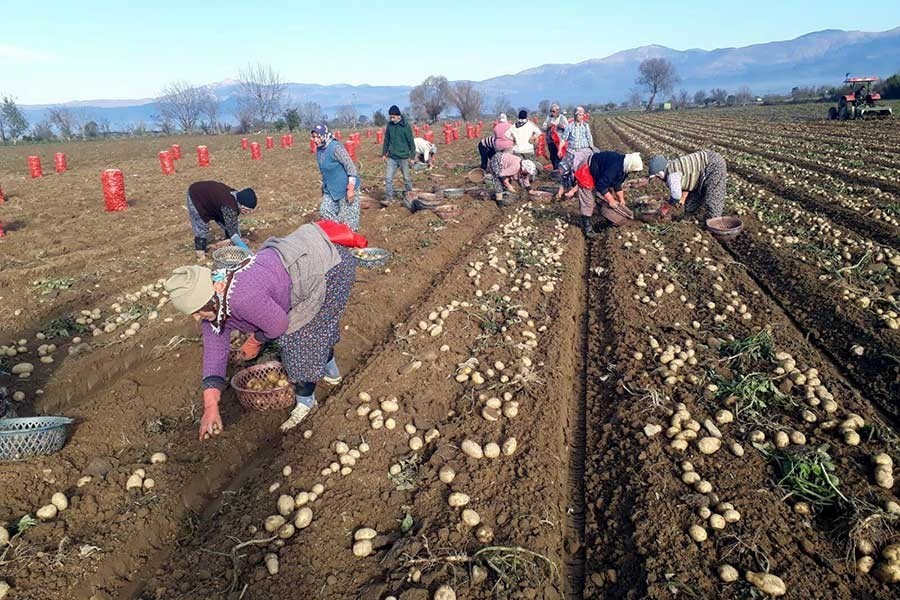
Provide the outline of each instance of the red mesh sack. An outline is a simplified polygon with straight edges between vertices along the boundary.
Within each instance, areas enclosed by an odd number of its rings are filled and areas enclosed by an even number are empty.
[[[199,167],[208,167],[210,164],[210,158],[207,146],[202,145],[197,147],[198,163]]]
[[[579,186],[589,189],[593,189],[594,185],[594,181],[590,171],[590,161],[587,161],[576,169],[574,176]]]
[[[42,177],[42,169],[40,157],[36,156],[29,156],[27,160],[30,174],[31,178],[38,178]]]
[[[101,179],[106,210],[110,212],[125,210],[127,206],[125,194],[124,177],[122,171],[118,169],[105,169],[101,175]]]
[[[322,220],[315,222],[325,233],[332,243],[338,244],[346,247],[361,248],[367,247],[368,243],[366,238],[352,231],[346,224],[328,220]]]
[[[259,143],[254,141],[250,144],[251,158],[253,160],[261,160],[261,148]]]
[[[175,171],[173,156],[171,152],[167,150],[165,151],[160,151],[158,157],[159,155],[159,160],[161,171],[164,175],[172,175]]]
[[[170,149],[173,160],[179,160],[182,156],[181,149],[179,144],[172,144]]]
[[[241,146],[242,150],[247,150],[249,146],[249,142],[247,138],[242,138],[241,141]]]
[[[274,147],[274,141],[273,137],[269,136],[267,136],[265,141],[266,149],[273,149]]]
[[[65,154],[60,152],[57,152],[54,157],[55,165],[55,169],[57,173],[61,174],[67,170],[67,158]]]

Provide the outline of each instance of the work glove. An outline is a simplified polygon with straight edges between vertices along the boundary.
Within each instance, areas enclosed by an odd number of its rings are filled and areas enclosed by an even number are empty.
[[[223,429],[222,421],[219,412],[218,405],[221,395],[221,390],[214,388],[208,388],[203,391],[203,401],[204,409],[200,424],[199,437],[201,441],[220,434]]]
[[[256,358],[264,344],[264,343],[257,340],[254,334],[250,334],[242,345],[241,348],[241,355],[244,360],[251,360]]]
[[[242,240],[238,234],[235,234],[230,237],[230,241],[236,246],[247,251],[251,251],[250,250],[249,246]]]

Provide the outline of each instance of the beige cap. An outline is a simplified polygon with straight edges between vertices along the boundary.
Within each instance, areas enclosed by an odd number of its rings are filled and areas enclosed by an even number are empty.
[[[169,293],[171,304],[179,311],[185,314],[192,314],[199,310],[211,300],[215,292],[212,281],[212,274],[209,268],[194,265],[176,268],[171,277],[165,281],[165,288]]]

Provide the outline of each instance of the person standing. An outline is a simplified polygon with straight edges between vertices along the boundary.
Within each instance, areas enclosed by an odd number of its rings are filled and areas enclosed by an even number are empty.
[[[648,163],[648,181],[655,177],[661,179],[669,189],[669,204],[683,206],[686,214],[697,213],[705,204],[708,218],[722,217],[726,195],[727,168],[724,159],[719,153],[708,150],[701,150],[670,160],[660,155],[652,157]]]
[[[204,260],[206,253],[209,234],[209,222],[216,222],[224,231],[226,237],[236,245],[247,249],[246,245],[240,238],[238,214],[246,214],[256,209],[257,198],[253,188],[245,188],[239,191],[223,183],[215,181],[200,181],[191,184],[187,191],[187,208],[194,236],[195,255],[198,260]]]
[[[551,105],[549,114],[543,124],[542,129],[546,136],[546,143],[552,166],[554,171],[558,170],[560,159],[559,154],[560,139],[568,123],[566,117],[562,115],[559,104],[555,103]]]
[[[593,151],[593,139],[590,124],[585,121],[586,110],[580,106],[575,109],[574,122],[568,124],[560,139],[561,146],[558,150],[561,159],[559,167],[560,171],[560,188],[557,194],[557,199],[561,198],[563,192],[571,190],[575,186],[574,173],[591,155]]]
[[[644,170],[640,153],[623,154],[611,151],[595,152],[574,172],[577,186],[565,195],[572,197],[577,190],[583,232],[588,239],[595,236],[591,222],[596,202],[595,197],[606,202],[612,208],[625,207],[625,198],[623,186],[628,173]]]
[[[311,138],[316,146],[316,157],[322,180],[321,188],[322,196],[320,207],[320,218],[346,224],[354,231],[358,231],[360,219],[360,204],[355,199],[356,191],[359,187],[359,179],[357,167],[343,145],[335,139],[325,124],[318,124],[311,130]]]
[[[493,128],[494,138],[494,149],[498,152],[503,152],[511,150],[514,146],[514,142],[510,130],[512,126],[508,121],[506,113],[500,113],[498,121]]]
[[[392,105],[389,109],[389,122],[386,127],[382,151],[382,160],[386,164],[385,185],[385,196],[381,202],[382,206],[389,206],[395,201],[393,187],[393,179],[398,169],[400,170],[404,179],[405,193],[412,192],[412,181],[410,167],[415,161],[416,152],[413,133],[412,129],[401,113],[398,106]]]
[[[512,151],[524,159],[535,161],[535,152],[534,143],[541,134],[540,128],[528,119],[528,112],[522,109],[518,114],[518,119],[514,125],[510,130],[514,143]]]

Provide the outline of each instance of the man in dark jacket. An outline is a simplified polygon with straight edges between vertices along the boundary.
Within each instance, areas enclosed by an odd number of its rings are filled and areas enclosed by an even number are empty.
[[[224,230],[226,238],[230,239],[237,246],[246,247],[240,236],[238,215],[248,213],[256,208],[257,200],[254,190],[249,187],[238,191],[222,183],[214,181],[201,181],[190,184],[187,194],[187,207],[194,235],[195,254],[198,260],[204,259],[209,235],[209,222],[214,221]]]
[[[396,105],[392,105],[389,110],[389,122],[386,128],[382,152],[383,160],[386,164],[385,187],[385,196],[381,203],[384,206],[388,206],[394,202],[393,179],[399,167],[404,179],[405,191],[408,193],[412,191],[412,180],[410,172],[410,165],[415,162],[416,154],[413,131]]]

